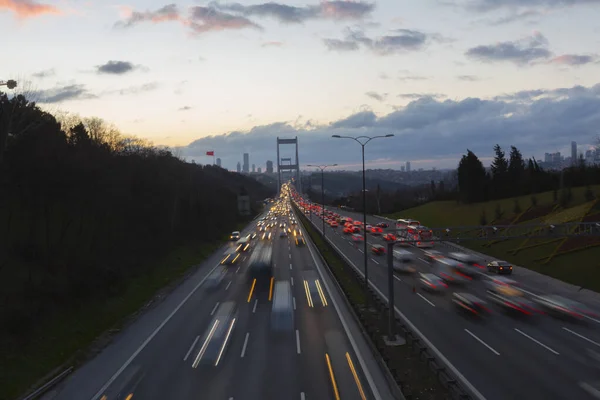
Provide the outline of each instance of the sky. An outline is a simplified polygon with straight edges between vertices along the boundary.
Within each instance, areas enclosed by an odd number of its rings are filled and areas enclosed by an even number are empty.
[[[181,157],[201,163],[213,162],[205,153],[213,150],[225,168],[234,169],[246,151],[250,154],[250,163],[264,169],[266,160],[276,161],[276,138],[298,138],[300,165],[337,163],[342,169],[360,169],[361,147],[350,139],[334,139],[331,135],[352,136],[395,135],[371,141],[365,148],[365,157],[369,168],[396,168],[410,160],[413,168],[453,168],[468,148],[488,162],[496,142],[506,149],[515,144],[525,156],[543,157],[544,151],[570,153],[570,141],[576,140],[581,152],[595,145],[600,127],[600,0],[390,0],[368,1],[285,0],[263,3],[259,0],[168,2],[153,0],[118,2],[91,0],[0,0],[0,34],[3,39],[0,80],[17,79],[20,89],[50,111],[67,111],[87,117],[97,116],[117,125],[124,133],[146,138],[158,145],[172,146]],[[293,146],[282,147],[281,157],[293,156]]]

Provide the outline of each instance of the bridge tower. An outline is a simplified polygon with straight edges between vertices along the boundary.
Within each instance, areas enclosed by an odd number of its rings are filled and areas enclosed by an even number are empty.
[[[278,193],[283,182],[282,177],[282,173],[286,171],[290,171],[293,175],[296,187],[299,193],[301,192],[301,188],[300,171],[298,153],[298,141],[297,137],[290,139],[281,139],[277,136],[277,156],[278,178]],[[280,145],[295,145],[295,159],[293,163],[291,158],[280,158]]]

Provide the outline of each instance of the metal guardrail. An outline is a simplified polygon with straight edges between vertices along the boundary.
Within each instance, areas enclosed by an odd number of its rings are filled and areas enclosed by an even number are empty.
[[[405,320],[396,317],[396,321],[400,327],[407,341],[412,347],[418,349],[420,358],[425,360],[428,366],[435,372],[438,379],[450,392],[453,398],[467,400],[477,398],[468,394],[458,381],[459,377],[449,372],[454,369],[438,350],[437,358],[430,353],[433,346],[425,336],[415,328],[408,318],[400,314]],[[342,252],[332,242],[329,237],[325,236],[326,241],[351,268],[358,278],[364,280],[364,276]],[[377,300],[379,306],[387,310],[387,300],[381,291],[377,288],[373,289],[374,284],[369,282],[370,286],[369,290],[372,297]],[[320,230],[315,221],[306,218],[319,233]]]
[[[23,400],[33,400],[38,398],[49,390],[58,383],[65,378],[73,371],[74,367],[71,366],[34,391],[28,395],[20,399]]]

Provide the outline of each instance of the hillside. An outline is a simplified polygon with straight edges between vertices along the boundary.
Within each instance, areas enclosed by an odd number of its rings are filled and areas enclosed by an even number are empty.
[[[561,207],[553,200],[553,192],[536,194],[537,204],[532,206],[531,195],[483,203],[462,205],[453,201],[433,202],[387,216],[391,218],[414,218],[431,227],[447,227],[464,225],[471,226],[479,225],[482,212],[486,214],[489,225],[530,224],[546,224],[582,221],[587,222],[600,221],[600,203],[595,199],[591,199],[586,196],[586,187],[572,188],[573,200],[565,207]],[[492,256],[510,261],[520,266],[529,268],[567,282],[600,292],[600,237],[582,238],[556,239],[485,241],[461,242],[462,245]],[[591,186],[592,192],[600,194],[600,186]],[[496,212],[498,207],[504,214],[497,219]],[[515,200],[519,205],[520,211],[515,213]]]
[[[326,193],[332,197],[340,197],[362,191],[362,175],[350,172],[325,172],[324,177],[324,184]],[[408,188],[410,187],[404,184],[376,178],[366,178],[366,189],[374,192],[379,184],[382,191],[391,192]],[[321,185],[321,172],[311,174],[309,179],[304,180],[304,185],[309,182],[313,189],[320,189]]]

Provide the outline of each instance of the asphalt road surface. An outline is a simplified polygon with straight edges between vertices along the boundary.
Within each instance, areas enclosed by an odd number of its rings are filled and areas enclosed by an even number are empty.
[[[192,276],[162,301],[145,313],[116,337],[114,341],[96,357],[79,369],[44,398],[72,400],[193,399],[253,400],[278,399],[332,399],[339,400],[390,399],[394,398],[385,374],[380,368],[336,288],[310,243],[306,246],[297,247],[293,237],[279,238],[280,227],[272,228],[274,271],[273,283],[268,277],[254,282],[246,273],[250,251],[242,254],[234,265],[228,266],[226,274],[220,283],[211,289],[205,278],[216,271],[226,247],[214,255]],[[292,293],[294,308],[294,330],[275,336],[271,327],[272,285],[279,281],[289,281]],[[208,364],[202,362],[212,338],[217,336],[216,320],[228,327],[220,339],[215,341],[223,351]],[[218,317],[224,308],[233,303],[238,312],[228,319]],[[256,220],[243,231],[243,236],[256,230]]]
[[[414,277],[394,274],[395,306],[431,343],[452,364],[452,368],[462,376],[476,398],[492,400],[519,399],[537,400],[568,399],[593,399],[600,394],[589,387],[588,383],[600,381],[600,319],[587,318],[583,323],[564,321],[544,315],[521,318],[516,318],[491,305],[492,315],[484,322],[466,318],[457,312],[455,305],[450,301],[451,291],[466,291],[486,300],[486,289],[481,279],[471,281],[465,289],[459,289],[451,286],[445,294],[430,294],[420,289]],[[348,235],[343,234],[342,227],[332,228],[326,224],[325,230],[335,247],[347,257],[355,267],[362,271],[364,267],[363,243],[354,244]],[[386,257],[369,254],[368,259],[369,276],[372,284],[386,296],[388,291]],[[532,295],[545,293],[547,289],[536,282],[514,273],[510,278],[520,282],[525,290]],[[418,272],[431,272],[431,267],[423,258],[423,250],[410,246],[404,248],[416,255]],[[381,237],[368,235],[368,250],[374,244],[386,244]],[[362,221],[362,214],[335,209],[337,213]],[[367,222],[372,224],[391,221],[368,215]],[[436,244],[434,249],[445,253],[456,250],[441,244]],[[319,231],[323,222],[313,214],[312,219]]]

